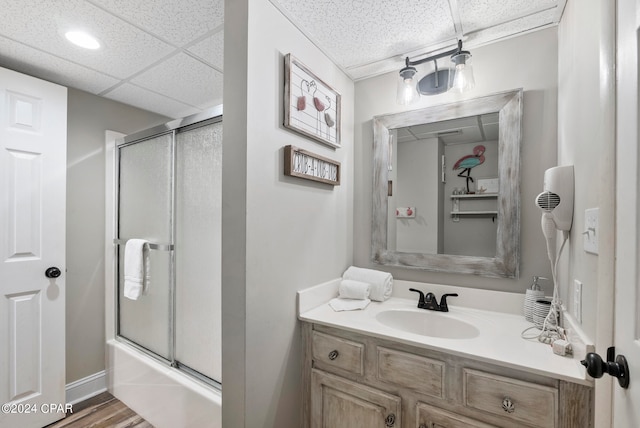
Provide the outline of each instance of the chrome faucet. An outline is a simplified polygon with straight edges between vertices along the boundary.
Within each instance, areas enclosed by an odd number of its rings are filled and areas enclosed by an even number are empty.
[[[453,293],[443,294],[441,297],[440,303],[438,304],[436,297],[433,293],[430,292],[425,295],[422,291],[415,289],[411,288],[408,290],[419,293],[419,298],[418,302],[417,307],[422,309],[429,310],[444,312],[448,312],[447,297],[452,296],[456,297],[459,295],[457,293]]]

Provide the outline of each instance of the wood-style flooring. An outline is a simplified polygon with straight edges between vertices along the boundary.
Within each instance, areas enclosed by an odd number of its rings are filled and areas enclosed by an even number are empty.
[[[48,426],[45,428],[152,428],[154,427],[120,401],[107,392],[98,395],[73,406],[73,413],[67,413],[66,418]]]

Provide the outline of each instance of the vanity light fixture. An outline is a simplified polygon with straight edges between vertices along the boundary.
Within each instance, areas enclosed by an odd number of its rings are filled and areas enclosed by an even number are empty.
[[[95,50],[100,48],[100,44],[98,40],[94,37],[87,33],[82,31],[69,31],[65,33],[66,39],[72,43],[78,46],[88,49]]]
[[[397,104],[410,104],[419,100],[420,94],[427,95],[434,95],[446,92],[452,90],[461,93],[471,89],[475,86],[472,67],[470,63],[471,53],[462,49],[462,41],[458,40],[457,48],[425,58],[414,61],[410,61],[408,56],[405,60],[405,67],[400,70],[398,83],[397,100]],[[425,63],[433,60],[435,67],[435,71],[425,76],[416,84],[414,80],[417,70],[414,66]],[[439,70],[436,60],[449,56],[454,64],[454,68]]]

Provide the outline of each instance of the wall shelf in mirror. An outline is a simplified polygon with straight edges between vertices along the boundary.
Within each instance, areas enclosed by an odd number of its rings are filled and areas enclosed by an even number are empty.
[[[520,150],[522,139],[523,90],[510,91],[447,104],[373,117],[374,148],[373,153],[373,202],[371,248],[371,259],[381,265],[502,278],[517,278],[519,274],[520,244]],[[452,195],[454,188],[467,184],[464,177],[447,171],[445,159],[457,159],[481,143],[486,160],[474,169],[474,173],[482,177],[491,177],[492,193]],[[417,206],[417,222],[398,222],[390,213],[396,206]],[[393,196],[388,193],[388,180],[394,180]],[[437,206],[431,218],[425,217],[430,206]],[[458,223],[451,221],[454,214],[457,219],[464,215],[465,220]],[[458,213],[452,213],[450,202],[458,205]],[[463,247],[451,248],[454,242],[464,242]],[[429,186],[428,197],[421,196]],[[488,216],[494,218],[494,222],[485,222]],[[481,237],[483,241],[468,243]],[[426,239],[433,240],[427,245],[423,244]],[[498,187],[497,183],[509,183]]]
[[[487,210],[464,210],[454,211],[456,210],[452,211],[451,212],[452,215],[490,215],[495,216],[498,214],[497,210],[493,211]]]
[[[450,198],[453,199],[471,199],[492,198],[496,198],[499,196],[496,192],[492,194],[471,194],[455,195],[451,195]]]
[[[493,193],[489,194],[472,194],[454,195],[450,195],[452,202],[452,208],[451,215],[454,222],[459,222],[459,216],[488,216],[492,217],[494,221],[498,213],[497,209],[491,210],[481,210],[477,209],[473,210],[465,209],[460,209],[460,200],[476,200],[497,199],[498,195],[497,193]]]

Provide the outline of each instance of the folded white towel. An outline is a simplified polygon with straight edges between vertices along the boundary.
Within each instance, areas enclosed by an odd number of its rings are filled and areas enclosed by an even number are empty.
[[[329,303],[330,307],[335,311],[339,311],[360,310],[366,308],[371,301],[370,299],[355,299],[333,298]]]
[[[347,279],[340,282],[339,289],[339,297],[346,299],[365,299],[369,298],[371,286],[369,283]]]
[[[369,299],[382,302],[386,300],[391,296],[393,284],[393,278],[390,273],[369,269],[351,266],[343,274],[343,280],[354,280],[371,284]]]
[[[149,265],[148,260],[148,248],[147,241],[142,239],[130,239],[125,243],[124,262],[124,296],[132,300],[136,300],[142,295],[145,290],[145,281]]]

